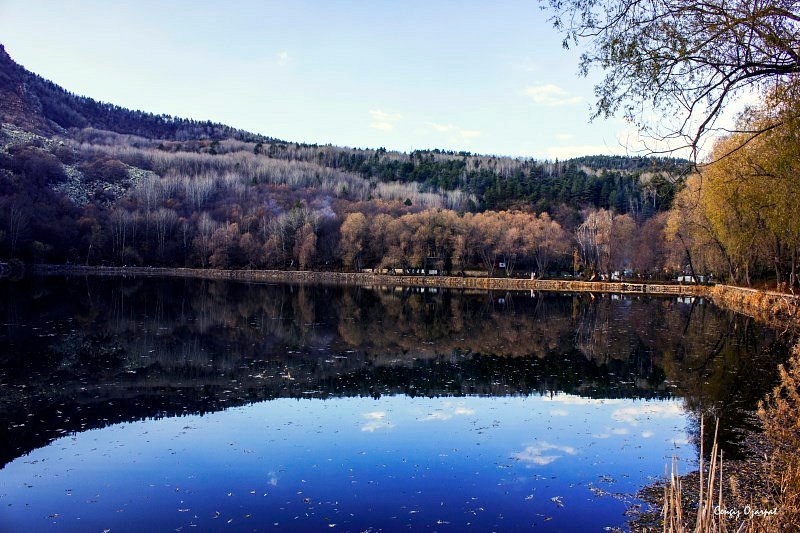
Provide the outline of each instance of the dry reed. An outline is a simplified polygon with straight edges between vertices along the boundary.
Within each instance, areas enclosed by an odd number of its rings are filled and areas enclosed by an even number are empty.
[[[717,441],[719,421],[716,428],[709,463],[705,464],[703,444],[704,440],[704,425],[701,421],[699,486],[697,502],[687,501],[682,485],[686,478],[679,477],[677,461],[673,459],[669,480],[664,486],[662,506],[663,533],[719,533],[731,531],[742,533],[789,531],[800,531],[800,342],[787,364],[779,367],[780,382],[759,406],[758,413],[763,429],[763,437],[767,445],[767,451],[759,456],[750,458],[756,467],[749,473],[737,472],[723,473],[723,456]],[[742,490],[743,485],[749,485],[750,490]]]

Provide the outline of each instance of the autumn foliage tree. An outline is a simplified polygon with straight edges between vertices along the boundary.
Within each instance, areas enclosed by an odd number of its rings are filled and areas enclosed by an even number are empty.
[[[762,106],[750,110],[740,118],[740,129],[767,129],[764,133],[756,138],[748,138],[748,133],[736,133],[720,140],[715,144],[710,163],[701,168],[702,188],[698,188],[698,200],[709,225],[708,231],[718,240],[719,247],[729,259],[732,269],[732,277],[749,284],[760,269],[772,268],[778,286],[798,287],[798,248],[800,244],[800,213],[797,200],[800,196],[800,101],[795,85],[780,87],[771,92]]]

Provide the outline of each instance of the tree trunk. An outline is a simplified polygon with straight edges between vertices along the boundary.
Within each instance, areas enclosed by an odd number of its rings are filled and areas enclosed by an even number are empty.
[[[782,247],[780,242],[776,237],[775,248],[774,263],[774,267],[776,275],[776,289],[781,291],[781,278],[782,270],[781,272],[782,258]]]
[[[681,242],[683,246],[687,256],[688,264],[689,262],[690,273],[695,284],[699,284],[699,281],[696,275],[695,270],[693,264],[691,253],[682,236],[679,232],[677,235]]]

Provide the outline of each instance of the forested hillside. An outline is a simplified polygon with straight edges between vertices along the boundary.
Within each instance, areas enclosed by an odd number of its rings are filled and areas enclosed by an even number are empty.
[[[433,265],[448,272],[480,267],[492,272],[502,263],[506,275],[524,268],[544,275],[578,269],[590,274],[625,269],[662,273],[668,253],[662,237],[665,216],[688,171],[688,162],[674,159],[590,156],[565,161],[546,161],[434,150],[403,153],[379,149],[360,149],[282,141],[221,125],[133,111],[72,94],[24,69],[0,49],[0,89],[3,126],[0,135],[0,255],[25,261],[275,268],[419,268]],[[673,258],[670,269],[681,269],[681,260]]]

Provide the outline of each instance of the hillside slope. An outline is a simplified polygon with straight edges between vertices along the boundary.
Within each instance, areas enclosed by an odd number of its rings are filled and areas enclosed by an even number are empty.
[[[45,135],[60,133],[65,129],[90,127],[150,138],[174,140],[203,139],[220,140],[228,138],[253,141],[266,141],[266,137],[207,121],[197,121],[127,109],[111,104],[99,102],[91,98],[75,95],[27,70],[13,61],[0,43],[0,121],[13,124],[32,132]]]
[[[594,270],[625,267],[634,255],[660,239],[665,218],[688,162],[674,159],[591,156],[565,161],[543,161],[437,150],[421,150],[410,153],[286,142],[217,124],[134,111],[73,94],[16,64],[0,45],[0,259],[14,257],[29,261],[232,267],[325,268],[398,267],[411,270],[432,263],[447,271],[481,265],[490,270],[502,262],[510,275],[516,266],[539,270],[572,269],[577,226],[589,216],[599,216],[606,230],[628,235],[627,251],[582,259]],[[641,253],[644,269],[663,263],[664,253]]]

